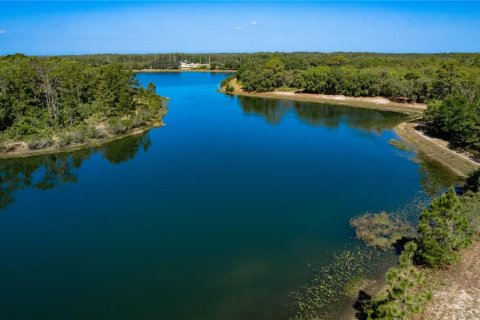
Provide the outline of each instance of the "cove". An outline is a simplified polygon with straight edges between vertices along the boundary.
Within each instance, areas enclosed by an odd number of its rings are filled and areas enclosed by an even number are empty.
[[[291,293],[307,283],[309,266],[326,264],[349,243],[356,243],[348,219],[363,212],[394,211],[403,208],[420,196],[428,198],[454,182],[455,178],[430,163],[411,160],[419,157],[413,153],[396,149],[387,142],[396,135],[391,129],[405,118],[395,113],[301,102],[229,96],[217,92],[220,83],[227,75],[219,73],[186,73],[141,73],[136,75],[143,86],[153,81],[159,94],[170,97],[170,104],[165,127],[152,129],[148,133],[112,142],[101,147],[74,152],[0,161],[0,319],[277,319],[290,317]]]

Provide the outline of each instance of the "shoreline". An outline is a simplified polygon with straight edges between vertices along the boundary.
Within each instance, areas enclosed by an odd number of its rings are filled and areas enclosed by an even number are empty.
[[[340,95],[311,94],[309,93],[299,93],[288,91],[256,92],[252,92],[252,93],[244,91],[234,78],[229,82],[235,90],[229,94],[244,96],[263,98],[283,99],[288,100],[309,102],[340,105],[368,109],[373,109],[383,111],[392,111],[412,115],[421,115],[426,108],[426,104],[414,103],[402,103],[394,102],[382,97],[351,97]],[[221,92],[228,94],[222,86]]]
[[[132,70],[133,73],[170,73],[191,72],[197,72],[216,73],[234,73],[237,71],[235,70],[231,70],[217,69],[213,70],[203,69],[142,69],[138,70]]]
[[[473,160],[467,155],[452,149],[448,147],[448,142],[440,139],[430,137],[415,127],[419,124],[413,121],[407,121],[401,123],[394,128],[395,133],[403,140],[413,145],[418,152],[424,155],[461,177],[466,178],[472,172],[480,167],[480,163]]]
[[[157,128],[165,126],[164,122],[160,120],[144,126],[123,134],[111,136],[106,137],[97,139],[91,139],[85,142],[69,145],[60,148],[55,146],[51,147],[47,147],[42,149],[32,150],[28,149],[23,149],[19,151],[15,151],[4,153],[0,153],[0,160],[18,158],[26,158],[36,156],[60,153],[64,153],[76,151],[88,148],[96,147],[100,147],[105,144],[113,141],[122,139],[127,137],[132,136],[138,135],[148,131],[153,128]]]
[[[225,92],[225,87],[221,87],[221,93],[261,98],[280,99],[329,104],[384,111],[389,111],[401,113],[412,116],[417,118],[421,116],[426,108],[426,104],[410,103],[397,103],[381,97],[349,97],[337,95],[312,94],[278,91],[259,93],[251,93],[244,91],[234,78],[228,83],[234,88],[233,92],[229,93]],[[394,132],[403,140],[413,145],[417,152],[421,153],[431,160],[439,164],[461,178],[465,178],[472,172],[480,167],[479,163],[471,159],[466,155],[452,149],[448,147],[448,142],[438,139],[429,137],[417,129],[412,119],[409,119],[395,126]]]

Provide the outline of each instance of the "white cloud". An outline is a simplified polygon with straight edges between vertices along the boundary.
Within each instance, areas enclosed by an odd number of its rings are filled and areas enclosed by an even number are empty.
[[[256,25],[258,23],[254,20],[252,21],[251,22],[252,25]]]
[[[232,28],[235,30],[242,30],[242,27],[241,26],[237,26],[237,27]]]
[[[0,34],[6,34],[7,32],[8,31],[4,29],[0,29]]]

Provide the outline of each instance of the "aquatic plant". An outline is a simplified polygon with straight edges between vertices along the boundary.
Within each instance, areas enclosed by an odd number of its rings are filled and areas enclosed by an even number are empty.
[[[389,140],[388,143],[398,149],[404,151],[411,151],[412,149],[411,147],[404,142],[396,139],[394,139],[393,138]]]
[[[290,293],[291,302],[289,306],[291,317],[293,319],[338,319],[338,313],[332,312],[332,310],[339,306],[346,297],[345,289],[352,285],[355,279],[366,279],[376,272],[377,268],[382,268],[385,263],[394,254],[362,246],[342,250],[333,256],[332,260],[328,263],[319,267],[311,266],[309,272],[309,282],[297,290]],[[368,285],[371,286],[374,282],[369,280]],[[339,309],[345,309],[343,304]]]
[[[356,234],[356,238],[363,241],[368,245],[379,249],[386,250],[390,248],[403,238],[411,238],[416,235],[413,226],[406,221],[386,212],[382,212],[377,214],[367,213],[351,219],[350,224],[355,230]]]

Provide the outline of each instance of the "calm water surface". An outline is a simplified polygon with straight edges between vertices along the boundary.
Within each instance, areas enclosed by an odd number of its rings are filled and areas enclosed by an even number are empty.
[[[354,240],[348,221],[351,217],[367,211],[396,210],[424,192],[434,193],[451,181],[436,170],[409,159],[415,155],[397,150],[387,142],[395,135],[391,128],[402,119],[397,114],[343,107],[261,99],[230,97],[216,92],[224,74],[196,73],[138,74],[141,83],[155,82],[158,92],[171,98],[165,127],[152,130],[147,134],[114,142],[103,147],[84,151],[0,162],[0,319],[276,319],[288,316],[289,293],[304,283],[309,265],[327,263],[335,252]],[[434,170],[436,180],[430,177]]]

